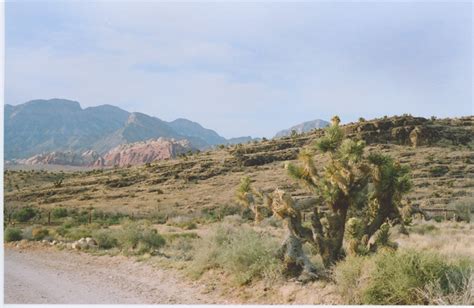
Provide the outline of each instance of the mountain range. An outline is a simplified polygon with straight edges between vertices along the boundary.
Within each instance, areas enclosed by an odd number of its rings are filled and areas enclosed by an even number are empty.
[[[5,105],[4,123],[5,141],[5,160],[29,158],[34,155],[56,151],[81,153],[90,150],[103,154],[120,145],[164,137],[179,140],[187,139],[194,148],[205,149],[220,144],[250,141],[251,137],[232,138],[228,140],[212,130],[203,127],[198,123],[185,119],[179,119],[169,122],[141,113],[135,112],[131,113],[111,105],[103,105],[94,107],[82,108],[78,102],[64,99],[51,99],[47,100],[34,100],[18,105]]]
[[[291,135],[293,131],[296,131],[296,133],[305,133],[310,131],[314,129],[318,129],[327,127],[329,124],[329,122],[323,120],[317,119],[315,120],[309,121],[301,123],[297,125],[293,126],[288,129],[282,130],[277,133],[274,137],[275,138],[279,138],[289,136]]]
[[[138,112],[129,112],[113,105],[102,105],[83,109],[78,102],[65,99],[37,99],[18,105],[4,105],[4,155],[7,162],[33,165],[38,164],[51,164],[81,166],[105,166],[124,165],[150,162],[155,160],[168,159],[186,152],[211,148],[217,145],[244,143],[259,139],[248,136],[226,139],[213,130],[205,128],[198,123],[181,118],[169,122]],[[322,120],[312,120],[276,133],[275,138],[289,136],[294,131],[301,133],[310,131],[314,129],[326,127],[329,123]]]

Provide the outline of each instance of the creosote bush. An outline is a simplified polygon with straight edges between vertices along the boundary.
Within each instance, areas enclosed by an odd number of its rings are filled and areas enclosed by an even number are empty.
[[[165,240],[156,230],[152,228],[149,222],[143,221],[133,221],[127,220],[123,222],[121,229],[117,230],[116,236],[119,246],[125,254],[136,254],[151,253],[165,244]]]
[[[4,238],[5,242],[19,241],[22,240],[22,231],[20,230],[21,229],[8,227],[8,228],[5,229]]]
[[[99,247],[99,248],[104,249],[110,249],[118,246],[118,241],[113,232],[109,229],[99,229],[101,230],[96,230],[92,232],[92,237],[96,240]]]
[[[23,208],[13,214],[13,218],[20,222],[26,222],[32,219],[36,216],[37,212],[33,208],[29,207],[24,207],[26,208]]]
[[[51,212],[52,217],[55,218],[62,218],[67,217],[68,213],[67,209],[62,207],[57,207],[59,208],[54,208]]]
[[[220,268],[232,276],[235,283],[241,285],[248,283],[256,279],[272,280],[278,278],[281,272],[281,263],[276,259],[275,254],[278,247],[278,242],[269,236],[259,233],[247,226],[234,227],[221,224],[215,228],[213,232],[206,237],[196,243],[196,254],[188,270],[192,276],[198,277],[208,270],[214,268]]]
[[[368,256],[356,256],[350,257],[338,263],[333,269],[334,277],[339,292],[349,304],[382,304],[420,305],[434,303],[427,290],[437,289],[437,295],[444,299],[463,298],[466,292],[470,292],[469,278],[474,274],[472,260],[462,259],[456,259],[448,261],[443,257],[433,252],[419,252],[411,250],[401,251],[394,251],[384,250],[374,255]],[[463,302],[450,302],[450,304],[470,304]]]

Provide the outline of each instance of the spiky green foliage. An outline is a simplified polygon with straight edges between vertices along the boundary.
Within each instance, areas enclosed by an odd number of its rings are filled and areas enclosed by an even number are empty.
[[[355,217],[352,217],[347,220],[346,227],[345,233],[346,231],[347,247],[347,253],[352,256],[359,255],[365,255],[369,253],[369,250],[367,246],[368,242],[368,238],[365,234],[365,226],[363,220]]]
[[[241,180],[236,192],[236,201],[245,208],[251,210],[254,214],[255,218],[255,222],[259,222],[262,220],[265,213],[265,209],[268,208],[268,204],[271,203],[271,198],[262,192],[253,188],[251,184],[251,180],[248,176],[244,176]]]
[[[412,185],[410,177],[410,171],[407,166],[403,166],[396,162],[389,156],[380,154],[370,154],[367,159],[372,166],[371,171],[371,181],[373,189],[369,193],[369,199],[371,204],[369,216],[373,218],[368,226],[367,233],[371,236],[380,228],[387,218],[403,220],[399,211],[402,206],[402,197],[411,190]]]
[[[251,179],[247,176],[242,178],[241,177],[240,183],[237,190],[236,195],[237,202],[247,208],[248,208],[254,203],[254,199],[252,194]]]
[[[300,165],[288,164],[286,168],[287,168],[288,174],[293,178],[299,181],[310,190],[312,191],[316,189],[319,181],[318,177],[318,173],[314,163],[313,157],[314,153],[307,149],[303,149],[300,153],[298,157],[301,163]]]
[[[344,138],[344,134],[340,127],[337,125],[333,125],[326,128],[326,132],[325,136],[319,139],[316,143],[316,148],[320,151],[324,153],[329,152],[335,152],[342,142],[343,138]]]

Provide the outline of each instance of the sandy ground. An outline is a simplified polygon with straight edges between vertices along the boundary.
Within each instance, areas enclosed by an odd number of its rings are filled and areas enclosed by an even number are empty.
[[[22,249],[5,247],[5,304],[12,304],[210,304],[215,303],[226,304],[226,301],[206,293],[205,289],[196,283],[185,281],[179,278],[179,273],[153,267],[145,263],[140,263],[122,256],[95,256],[84,253],[67,251],[61,251],[54,249]]]

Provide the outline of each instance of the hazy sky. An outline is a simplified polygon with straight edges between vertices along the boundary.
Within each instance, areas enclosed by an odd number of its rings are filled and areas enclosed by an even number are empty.
[[[285,3],[154,3],[137,1],[79,2],[33,2],[18,1],[5,3],[6,29],[6,103],[17,104],[38,98],[65,98],[79,101],[83,107],[110,103],[130,111],[139,111],[167,120],[183,117],[196,121],[226,137],[246,135],[272,137],[276,131],[301,122],[318,118],[327,119],[337,113],[344,122],[365,118],[406,113],[423,116],[456,116],[473,114],[472,87],[472,2],[389,2],[345,3],[341,2]]]

